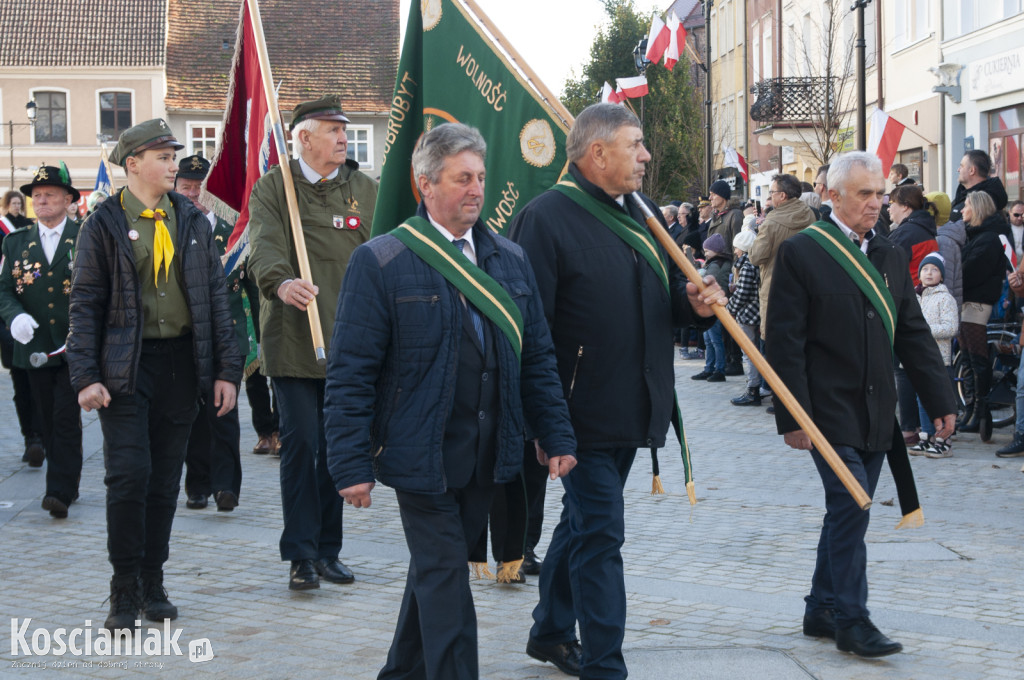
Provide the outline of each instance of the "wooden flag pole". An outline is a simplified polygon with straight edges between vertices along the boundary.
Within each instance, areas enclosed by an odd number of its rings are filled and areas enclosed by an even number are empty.
[[[861,485],[784,383],[725,307],[721,305],[712,305],[713,312],[772,388],[774,395],[780,399],[784,406],[808,435],[814,445],[862,510],[868,509],[873,503]],[[632,197],[644,214],[649,228],[661,245],[689,280],[702,292],[706,287],[697,270],[639,196],[634,192]]]
[[[284,186],[290,221],[292,236],[298,262],[300,279],[312,282],[312,278],[290,164],[275,90],[273,84],[258,0],[247,0],[261,69],[262,81]],[[315,295],[306,308],[317,366],[326,366],[325,342]]]

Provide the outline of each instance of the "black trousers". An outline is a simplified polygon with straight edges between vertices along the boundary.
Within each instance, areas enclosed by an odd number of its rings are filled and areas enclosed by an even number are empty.
[[[26,371],[37,419],[41,424],[42,440],[47,453],[46,495],[56,497],[68,506],[77,496],[83,463],[81,413],[76,394],[71,385],[68,365],[64,363],[58,366],[33,369]]]
[[[104,441],[104,454],[109,558],[117,575],[159,572],[169,553],[169,539],[180,487],[181,474],[190,430],[197,413],[198,388],[191,336],[173,340],[143,341],[134,395],[113,395],[109,406],[98,410]]]
[[[276,403],[270,381],[257,369],[250,377],[245,380],[247,398],[251,409],[253,427],[259,437],[267,437],[279,430],[279,416]]]
[[[398,491],[397,498],[404,531],[410,553],[410,567],[395,634],[385,666],[378,676],[378,680],[475,680],[479,677],[477,649],[477,627],[468,570],[468,556],[471,544],[484,528],[494,486],[480,486],[474,476],[466,487],[439,494],[417,494]]]
[[[21,432],[26,442],[41,437],[42,425],[38,420],[31,398],[31,390],[26,369],[14,367],[13,362],[13,345],[14,341],[6,325],[0,319],[0,365],[9,369],[14,391],[13,399]]]
[[[185,488],[188,495],[201,495],[206,496],[219,491],[231,491],[239,497],[242,475],[240,455],[240,425],[237,407],[223,416],[219,417],[211,394],[202,403],[188,439],[186,458]]]
[[[288,561],[338,557],[342,544],[343,504],[327,468],[323,415],[325,380],[275,377],[273,381],[281,416],[280,480],[284,525],[280,542],[281,560]]]
[[[509,562],[523,558],[524,548],[533,549],[539,541],[542,530],[544,497],[546,492],[547,468],[537,462],[535,445],[529,440],[524,447],[523,468],[513,481],[495,486],[489,513],[489,520],[492,554],[496,561]],[[470,562],[487,562],[487,526],[484,526],[470,554]]]

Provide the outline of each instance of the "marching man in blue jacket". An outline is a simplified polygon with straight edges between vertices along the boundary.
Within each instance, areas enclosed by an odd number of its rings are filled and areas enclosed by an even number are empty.
[[[485,525],[494,485],[513,480],[521,463],[526,423],[546,454],[538,454],[553,479],[567,474],[575,464],[575,441],[557,372],[553,347],[533,274],[521,248],[489,231],[479,219],[483,204],[486,144],[477,130],[460,124],[443,124],[423,135],[412,157],[413,169],[422,202],[416,215],[388,233],[355,249],[343,282],[328,364],[325,415],[329,470],[342,498],[356,507],[368,507],[376,478],[395,489],[411,558],[406,588],[391,649],[380,678],[419,677],[455,680],[478,678],[476,618],[468,578],[469,550]]]

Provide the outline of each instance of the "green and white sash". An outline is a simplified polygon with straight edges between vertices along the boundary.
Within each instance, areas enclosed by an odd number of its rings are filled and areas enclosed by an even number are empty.
[[[398,239],[463,294],[468,302],[472,304],[502,332],[509,342],[518,360],[521,356],[524,325],[522,314],[504,288],[487,273],[469,260],[452,242],[442,236],[428,220],[414,215],[390,233]]]
[[[654,238],[647,229],[626,213],[615,209],[584,191],[570,174],[566,174],[552,188],[570,199],[600,221],[648,263],[664,286],[666,291],[670,293],[670,289],[667,266]],[[695,487],[693,481],[691,461],[677,395],[674,390],[673,401],[672,424],[679,441],[688,497],[691,505],[696,503]],[[654,488],[660,488],[660,482],[656,473]]]

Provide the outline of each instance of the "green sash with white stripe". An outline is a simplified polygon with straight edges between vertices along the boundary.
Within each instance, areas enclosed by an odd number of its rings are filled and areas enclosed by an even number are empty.
[[[440,234],[428,220],[414,215],[390,233],[399,240],[461,292],[470,303],[500,329],[508,340],[517,358],[521,359],[522,341],[524,324],[521,313],[506,291],[488,274],[472,262],[450,241]]]
[[[835,225],[825,221],[817,221],[802,231],[812,239],[838,263],[868,299],[879,315],[889,338],[891,347],[894,343],[894,334],[897,316],[896,306],[885,280],[858,246]]]
[[[664,286],[666,291],[671,295],[667,266],[652,234],[643,226],[626,213],[615,209],[584,191],[570,174],[565,174],[552,189],[566,196],[600,221],[648,263]],[[680,446],[688,497],[691,504],[696,504],[696,498],[690,456],[677,395],[674,390],[672,421]],[[660,487],[660,482],[656,471],[655,476],[655,488]],[[656,456],[653,461],[656,467]]]

